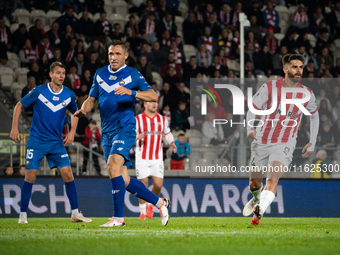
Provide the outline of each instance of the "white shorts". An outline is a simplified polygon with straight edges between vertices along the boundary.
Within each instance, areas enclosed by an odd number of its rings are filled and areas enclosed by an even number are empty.
[[[295,149],[296,142],[284,143],[268,144],[264,144],[253,141],[251,145],[251,159],[250,164],[253,165],[260,167],[261,166],[268,166],[268,164],[274,161],[278,161],[282,163],[283,165],[288,167],[291,162],[293,157],[293,153]]]
[[[164,164],[162,160],[145,160],[136,158],[136,173],[137,179],[142,179],[146,178],[150,176],[161,177],[159,178],[164,178]]]

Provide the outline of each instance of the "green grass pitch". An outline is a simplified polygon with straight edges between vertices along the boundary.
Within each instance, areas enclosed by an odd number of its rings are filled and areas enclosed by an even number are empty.
[[[171,218],[168,225],[164,228],[159,217],[142,221],[137,218],[125,218],[126,226],[118,228],[99,228],[99,225],[107,222],[108,218],[93,218],[93,223],[72,223],[69,218],[28,218],[29,224],[19,225],[16,218],[6,219],[0,219],[0,255],[29,254],[63,254],[142,254],[203,254],[207,255],[214,254],[258,254],[262,255],[269,254],[302,254],[306,255],[317,254],[340,254],[340,218],[276,218],[264,217],[258,226],[254,227],[250,223],[251,218],[217,217],[185,217]]]

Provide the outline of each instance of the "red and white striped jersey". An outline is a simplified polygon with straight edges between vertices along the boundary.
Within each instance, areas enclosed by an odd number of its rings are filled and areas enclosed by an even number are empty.
[[[304,11],[301,12],[301,13],[297,11],[293,14],[292,18],[292,22],[293,21],[299,24],[303,24],[304,22],[308,22],[309,20],[307,13]]]
[[[148,117],[145,112],[136,116],[136,130],[137,134],[143,134],[144,138],[137,141],[136,148],[136,155],[139,159],[156,160],[163,160],[163,142],[162,144],[163,135],[167,135],[171,132],[169,126],[169,124],[166,117],[161,115],[157,113],[153,118]]]
[[[296,142],[298,127],[301,121],[302,115],[302,111],[294,104],[286,104],[286,115],[281,115],[281,88],[284,87],[284,78],[280,78],[282,79],[270,81],[262,85],[258,92],[253,97],[253,105],[255,109],[262,110],[271,109],[273,97],[272,92],[276,86],[277,92],[277,105],[274,112],[269,115],[261,115],[261,120],[256,129],[256,137],[258,141],[263,144],[278,143],[285,143],[293,141]],[[311,89],[302,85],[299,83],[295,88],[302,88],[306,90],[305,94],[311,93],[311,99],[302,105],[312,114],[317,111],[317,105],[315,97]],[[306,97],[300,92],[296,92],[292,93],[290,92],[285,94],[287,99],[296,99]]]

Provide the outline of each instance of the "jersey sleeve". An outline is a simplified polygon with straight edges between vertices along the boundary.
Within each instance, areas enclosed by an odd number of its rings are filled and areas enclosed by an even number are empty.
[[[311,96],[311,97],[306,107],[307,110],[312,114],[314,114],[317,110],[317,104],[315,96],[313,92],[310,93],[312,93]]]
[[[78,109],[76,99],[76,97],[73,91],[70,95],[71,97],[71,101],[68,107],[68,108],[73,115]]]
[[[153,88],[147,83],[147,82],[144,77],[140,72],[135,69],[131,75],[134,82],[135,83],[133,88],[136,90],[142,91],[146,91]]]
[[[35,103],[35,102],[39,96],[40,92],[39,87],[35,87],[34,89],[30,91],[27,95],[20,100],[21,104],[26,108],[30,106],[31,104]]]
[[[253,106],[259,110],[261,110],[265,109],[266,103],[267,103],[269,98],[268,97],[268,86],[265,82],[252,98]]]
[[[166,135],[170,133],[171,131],[169,127],[169,124],[167,118],[165,118],[164,125],[163,134]]]
[[[98,98],[99,92],[99,87],[98,87],[99,85],[97,79],[98,71],[97,71],[94,76],[93,83],[90,90],[89,95],[89,96],[94,98]]]

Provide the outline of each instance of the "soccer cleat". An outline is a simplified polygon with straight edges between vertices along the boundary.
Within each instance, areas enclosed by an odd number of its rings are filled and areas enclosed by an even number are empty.
[[[152,218],[154,213],[153,210],[153,205],[149,204],[147,204],[147,211],[146,215],[150,220]]]
[[[243,210],[243,214],[244,216],[248,216],[252,214],[253,213],[253,209],[256,204],[258,204],[259,201],[255,200],[254,196],[252,199],[248,201],[248,202],[245,206]]]
[[[256,218],[256,216],[254,216],[251,221],[251,224],[255,226],[257,226],[259,223],[259,219]]]
[[[254,212],[254,215],[252,219],[251,224],[255,226],[259,224],[259,220],[263,217],[262,216],[260,204],[256,204],[258,205],[255,205],[253,212]]]
[[[99,226],[102,227],[120,227],[125,226],[125,221],[120,222],[117,220],[113,218],[110,221],[102,225]]]
[[[169,216],[170,218],[168,211],[169,206],[170,208],[170,200],[165,198],[161,198],[163,201],[162,205],[157,209],[159,210],[162,221],[162,225],[165,226],[166,226],[169,220]]]
[[[71,221],[74,222],[82,222],[91,223],[92,221],[93,220],[85,217],[84,217],[82,213],[80,211],[75,217],[71,216]]]
[[[146,215],[144,214],[140,214],[139,219],[141,220],[145,220],[146,219]]]
[[[27,218],[27,214],[26,213],[24,214],[25,213],[20,213],[19,217],[18,224],[27,224],[28,223]]]

